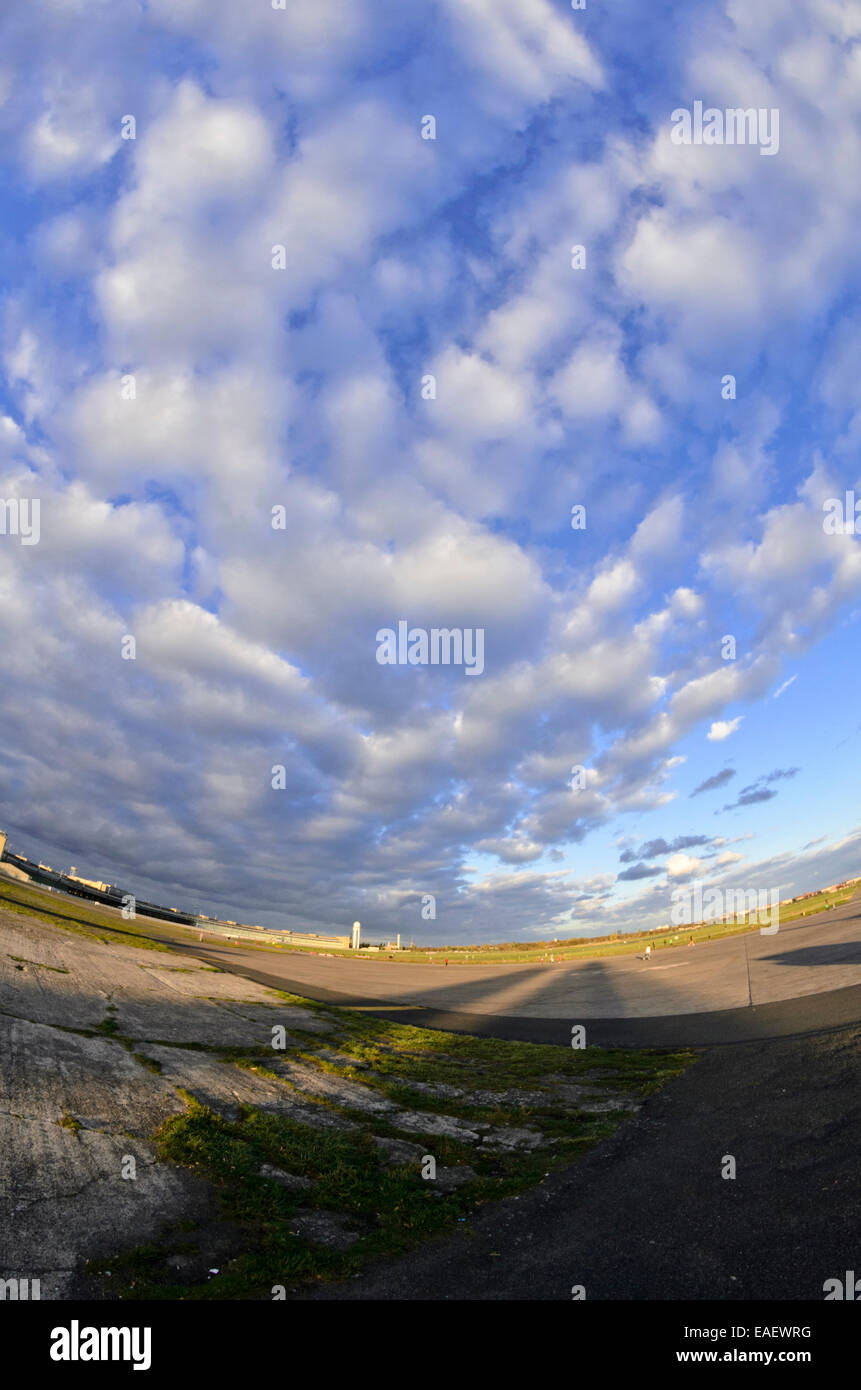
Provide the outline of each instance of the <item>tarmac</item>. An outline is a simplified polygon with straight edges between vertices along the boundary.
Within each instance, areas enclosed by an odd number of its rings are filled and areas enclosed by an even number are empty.
[[[498,965],[438,965],[405,963],[376,956],[356,959],[261,951],[186,941],[179,948],[245,978],[326,1002],[357,1008],[417,1025],[540,1042],[568,1043],[573,1026],[584,1025],[588,1044],[607,1046],[702,1046],[816,1032],[861,1020],[861,900],[855,899],[808,920],[793,922],[772,935],[753,932],[694,945],[657,950],[647,963],[640,954],[576,961]]]

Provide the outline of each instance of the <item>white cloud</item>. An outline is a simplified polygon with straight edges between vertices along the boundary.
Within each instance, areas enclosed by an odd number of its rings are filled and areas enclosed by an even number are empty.
[[[113,130],[109,129],[104,110],[93,89],[81,84],[74,91],[60,88],[48,96],[48,106],[38,118],[31,129],[28,150],[30,171],[39,180],[78,176],[88,173],[105,163],[114,155],[120,144],[119,120]]]
[[[713,722],[707,734],[707,740],[715,742],[724,740],[737,730],[742,720],[742,715],[732,720]]]
[[[602,72],[585,39],[569,21],[544,0],[445,0],[457,47],[464,49],[472,67],[486,78],[487,102],[502,106],[502,93],[509,92],[530,103],[544,103],[573,79],[594,87],[602,85]]]
[[[716,858],[715,863],[722,867],[741,861],[746,857],[742,854],[730,851],[724,851]]]
[[[679,852],[669,855],[666,862],[667,875],[672,879],[685,878],[693,876],[701,871],[703,863],[701,859],[689,855],[683,852]]]

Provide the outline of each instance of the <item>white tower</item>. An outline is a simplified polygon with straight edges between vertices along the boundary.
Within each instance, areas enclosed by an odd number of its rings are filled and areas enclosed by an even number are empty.
[[[354,950],[358,950],[360,946],[360,935],[361,927],[359,921],[353,923],[352,934],[352,939],[351,948]]]

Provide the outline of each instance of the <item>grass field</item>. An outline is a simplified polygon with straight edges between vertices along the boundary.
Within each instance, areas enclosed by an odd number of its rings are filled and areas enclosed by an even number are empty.
[[[536,945],[490,946],[467,948],[427,948],[397,952],[396,960],[441,964],[446,957],[450,963],[476,963],[535,962],[549,959],[562,960],[588,959],[638,953],[651,943],[653,950],[686,947],[692,936],[694,944],[759,930],[759,924],[747,917],[730,923],[712,922],[695,926],[672,927],[669,931],[619,934],[617,939],[598,941],[591,939],[541,943]],[[818,895],[800,903],[780,904],[780,924],[784,925],[811,916],[848,901],[856,890],[852,887],[836,893]],[[384,953],[374,954],[373,959],[387,958]]]
[[[338,959],[385,961],[443,966],[446,959],[452,964],[537,963],[592,959],[639,953],[650,943],[653,951],[686,947],[692,937],[694,944],[760,930],[758,923],[746,918],[725,923],[717,922],[639,933],[621,933],[608,940],[571,938],[554,942],[463,947],[425,947],[389,952],[362,952],[338,951],[331,953]],[[46,890],[0,879],[0,901],[12,910],[27,911],[75,931],[105,933],[105,940],[122,940],[145,949],[164,949],[163,943],[198,939],[198,930],[142,916],[126,922],[116,910],[50,892]],[[833,894],[821,893],[802,902],[780,904],[780,923],[784,925],[806,918],[848,901],[856,891],[856,884]],[[325,953],[310,947],[241,941],[232,943],[223,937],[204,934],[204,939],[226,948],[320,955]]]
[[[92,939],[134,946],[143,949],[161,951],[168,949],[166,945],[149,937],[149,920],[142,918],[126,922],[117,911],[71,897],[52,893],[45,889],[0,879],[0,904],[9,911],[34,917],[49,924]]]

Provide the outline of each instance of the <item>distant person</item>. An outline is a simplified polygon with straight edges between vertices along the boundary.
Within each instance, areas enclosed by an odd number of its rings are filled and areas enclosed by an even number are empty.
[[[688,945],[693,947],[694,943],[695,945],[693,935],[690,935]]]
[[[646,947],[644,960],[648,963],[650,960],[652,948],[651,943]]]
[[[445,961],[445,966],[447,967],[449,963],[448,958],[446,958]]]

